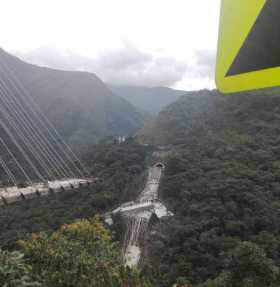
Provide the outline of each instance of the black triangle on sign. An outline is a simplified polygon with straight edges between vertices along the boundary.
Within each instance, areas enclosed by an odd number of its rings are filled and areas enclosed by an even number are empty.
[[[225,76],[232,76],[245,73],[257,71],[280,66],[280,0],[266,0],[265,4],[248,36]]]

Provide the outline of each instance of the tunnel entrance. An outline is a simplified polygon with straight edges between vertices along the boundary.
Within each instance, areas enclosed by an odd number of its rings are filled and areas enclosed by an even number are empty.
[[[164,169],[165,167],[165,165],[163,163],[159,162],[155,164],[155,167]]]

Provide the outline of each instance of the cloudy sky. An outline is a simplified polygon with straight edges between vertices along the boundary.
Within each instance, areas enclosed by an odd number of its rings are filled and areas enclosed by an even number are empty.
[[[30,62],[40,65],[69,70],[84,70],[94,72],[106,82],[119,85],[169,86],[188,90],[214,87],[214,69],[218,30],[218,24],[220,0],[46,0],[0,0],[1,7],[0,28],[0,46]]]

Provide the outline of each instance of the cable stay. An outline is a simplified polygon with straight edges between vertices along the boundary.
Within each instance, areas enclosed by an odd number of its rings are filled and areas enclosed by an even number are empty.
[[[16,164],[22,173],[26,180],[29,185],[32,185],[32,182],[30,177],[29,177],[27,173],[23,167],[16,158],[14,154],[12,152],[8,146],[2,138],[1,136],[0,138],[0,142],[7,151],[8,153]]]
[[[45,182],[46,180],[35,165],[34,165],[32,161],[28,155],[21,146],[15,137],[10,131],[6,124],[0,119],[0,124],[5,131],[13,142],[18,149],[21,153],[25,159],[29,164],[37,176],[41,181]]]
[[[79,174],[80,176],[84,177],[84,173],[90,175],[88,171],[83,165],[79,159],[70,147],[65,142],[62,137],[53,125],[43,113],[38,105],[30,95],[29,93],[15,75],[14,71],[1,61],[4,66],[0,66],[5,73],[10,75],[13,80],[13,84],[17,90],[18,94],[22,101],[28,100],[29,104],[28,107],[30,111],[35,117],[39,121],[37,121],[47,132],[50,137],[57,145],[59,149]],[[83,171],[78,167],[73,158],[78,162],[81,167]],[[8,77],[8,81],[11,82],[11,81]],[[25,97],[22,96],[25,95]]]
[[[37,124],[36,126],[36,119],[32,119],[29,114],[30,113],[27,113],[23,107],[25,103],[20,103],[15,95],[12,94],[14,93],[10,91],[10,93],[13,99],[13,103],[15,104],[16,103],[20,110],[18,111],[21,113],[21,117],[25,118],[28,124],[28,128],[32,131],[31,133],[35,135],[40,142],[40,144],[44,146],[43,150],[46,150],[52,159],[53,163],[54,161],[56,166],[57,165],[63,169],[64,177],[69,177],[69,172],[73,177],[74,175],[71,169],[67,166],[64,168],[65,163],[63,161],[60,156],[55,149],[52,144],[48,143],[48,141],[41,129]]]
[[[24,130],[34,143],[34,145],[46,160],[48,164],[51,168],[51,170],[54,169],[55,173],[60,177],[67,177],[67,173],[63,169],[62,171],[59,169],[60,165],[56,160],[55,156],[52,155],[46,148],[43,141],[41,139],[37,132],[38,129],[33,128],[30,123],[32,120],[28,121],[26,117],[18,107],[19,106],[15,105],[13,101],[8,102],[7,99],[8,96],[6,94],[6,101],[5,103],[9,106],[10,110],[15,116],[15,117],[20,125],[22,125]],[[1,84],[1,79],[0,82]]]
[[[51,122],[45,115],[30,93],[18,78],[15,72],[4,59],[0,59],[0,128],[2,132],[0,136],[0,144],[1,148],[0,159],[0,168],[7,177],[5,181],[7,184],[7,188],[0,188],[0,204],[6,204],[36,195],[46,194],[50,191],[55,192],[72,189],[96,181],[93,179],[89,179],[90,173]],[[18,185],[23,182],[25,185]]]
[[[14,175],[13,174],[5,162],[2,158],[1,156],[0,159],[0,164],[6,173],[8,177],[10,182],[15,186],[17,186],[17,182]]]
[[[29,151],[32,156],[37,162],[37,164],[39,164],[46,174],[48,178],[52,178],[52,175],[49,170],[47,166],[40,155],[35,148],[35,147],[28,137],[24,134],[23,129],[20,128],[14,119],[9,113],[5,106],[4,105],[0,105],[0,111],[6,120],[9,126],[14,130],[16,135],[20,138],[27,151]],[[1,88],[0,86],[0,95],[2,95]]]

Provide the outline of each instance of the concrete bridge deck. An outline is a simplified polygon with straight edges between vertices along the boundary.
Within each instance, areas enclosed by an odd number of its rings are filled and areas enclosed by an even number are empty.
[[[22,188],[15,186],[4,188],[0,188],[0,205],[8,204],[20,201],[20,200],[32,198],[39,196],[45,196],[51,193],[56,193],[76,189],[83,186],[87,186],[91,184],[96,182],[97,179],[92,178],[82,179],[76,178],[71,179],[63,180],[50,181],[45,184],[43,183],[36,183],[31,186],[23,187]]]
[[[112,212],[113,214],[120,213],[125,213],[134,212],[134,213],[138,211],[152,209],[154,205],[153,206],[153,202],[149,201],[151,202],[135,203],[129,206],[122,206],[116,209]]]

